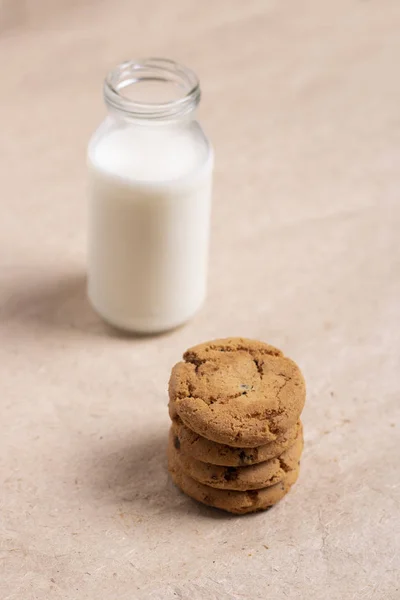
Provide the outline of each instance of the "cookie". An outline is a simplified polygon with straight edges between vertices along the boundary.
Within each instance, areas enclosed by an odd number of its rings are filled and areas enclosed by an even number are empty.
[[[177,414],[187,427],[206,438],[216,442],[236,447],[250,447],[259,446],[275,440],[286,430],[294,426],[298,420],[305,401],[305,384],[300,369],[292,360],[284,356],[280,350],[261,342],[240,338],[228,338],[198,345],[186,351],[183,357],[185,362],[179,362],[173,367],[169,384],[170,415],[173,419]]]
[[[252,448],[237,448],[211,441],[197,434],[184,425],[180,418],[176,417],[173,422],[172,426],[175,438],[177,438],[176,444],[180,445],[182,452],[198,460],[216,465],[229,466],[235,467],[256,464],[270,459],[276,457],[293,444],[299,433],[302,432],[302,425],[299,420],[294,426],[280,434],[275,441],[264,445]]]
[[[199,461],[183,453],[181,448],[176,444],[176,440],[171,427],[169,441],[169,452],[174,455],[174,461],[182,472],[199,482],[212,487],[221,489],[245,491],[268,487],[274,485],[283,479],[287,473],[297,468],[298,466],[303,446],[303,440],[300,435],[293,445],[278,457],[254,465],[242,467],[225,467]]]
[[[204,504],[214,507],[236,514],[244,514],[264,510],[275,504],[285,496],[296,481],[299,473],[299,468],[289,471],[279,483],[259,490],[239,491],[225,490],[213,488],[196,481],[182,471],[175,460],[175,454],[169,451],[168,455],[169,469],[172,479],[177,487],[192,498]]]

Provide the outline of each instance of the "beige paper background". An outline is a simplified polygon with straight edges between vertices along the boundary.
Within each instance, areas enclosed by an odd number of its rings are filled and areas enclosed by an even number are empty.
[[[400,179],[400,5],[398,0],[291,0],[140,1],[57,2],[1,2],[1,71],[0,330],[0,545],[0,596],[1,600],[264,599],[397,600],[400,596],[399,422],[400,302],[399,201]],[[197,70],[203,85],[202,119],[217,151],[209,295],[203,311],[188,326],[156,339],[132,339],[110,332],[89,308],[85,296],[85,145],[104,114],[100,88],[106,70],[127,57],[148,54],[173,57]],[[170,368],[188,345],[228,334],[261,338],[281,347],[301,364],[309,385],[304,419],[306,443],[300,480],[288,497],[268,513],[242,518],[230,517],[198,505],[181,495],[168,480],[164,452],[168,427],[166,388]]]

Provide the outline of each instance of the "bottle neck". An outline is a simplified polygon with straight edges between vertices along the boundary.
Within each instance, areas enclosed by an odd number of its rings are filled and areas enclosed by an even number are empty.
[[[110,111],[125,119],[146,123],[167,123],[192,119],[201,97],[200,86],[197,76],[189,69],[172,61],[165,59],[149,58],[147,59],[127,61],[119,65],[107,75],[104,84],[104,100]]]

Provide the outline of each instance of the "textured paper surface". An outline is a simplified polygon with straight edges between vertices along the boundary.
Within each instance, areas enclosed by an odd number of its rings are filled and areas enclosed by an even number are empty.
[[[255,0],[110,2],[3,2],[0,45],[2,104],[1,128],[0,275],[0,437],[1,509],[0,596],[2,600],[265,599],[395,600],[399,598],[400,538],[399,438],[400,306],[399,198],[400,180],[400,5],[398,0],[279,1]],[[104,116],[100,89],[106,70],[127,57],[146,54],[174,57],[198,71],[203,87],[202,119],[217,151],[209,296],[203,311],[188,326],[156,339],[134,339],[116,335],[105,327],[89,308],[85,296],[85,147],[90,134]],[[165,453],[168,426],[166,387],[170,369],[188,345],[231,334],[259,338],[281,347],[302,366],[309,387],[304,417],[306,443],[300,480],[288,497],[269,512],[240,519],[199,506],[179,493],[167,479]]]

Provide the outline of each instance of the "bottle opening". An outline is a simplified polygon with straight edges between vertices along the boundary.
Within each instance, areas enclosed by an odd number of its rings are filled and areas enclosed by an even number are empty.
[[[184,116],[196,108],[200,100],[200,88],[198,79],[193,71],[171,60],[156,58],[148,58],[128,61],[119,65],[107,75],[104,85],[104,96],[106,104],[111,108],[133,118],[161,120]]]

